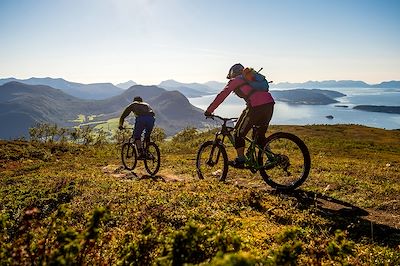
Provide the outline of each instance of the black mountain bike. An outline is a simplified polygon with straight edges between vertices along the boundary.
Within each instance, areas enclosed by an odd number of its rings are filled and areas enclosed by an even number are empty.
[[[143,150],[145,154],[143,159],[145,168],[149,175],[153,176],[159,171],[160,165],[160,151],[158,146],[153,142],[149,142],[144,145]],[[130,137],[129,140],[122,145],[121,152],[122,163],[127,170],[134,170],[137,164],[138,158],[138,151],[133,137]]]
[[[246,152],[246,161],[243,168],[250,170],[253,173],[259,172],[265,182],[272,187],[279,190],[292,190],[303,184],[308,176],[311,165],[310,155],[307,147],[301,139],[294,134],[283,132],[277,132],[267,137],[265,146],[261,148],[258,144],[254,132],[258,128],[254,125],[251,139],[247,137],[245,139],[249,146]],[[215,139],[203,143],[198,150],[196,162],[197,171],[199,179],[216,178],[221,181],[225,181],[228,170],[228,157],[224,141],[227,137],[232,145],[234,144],[234,139],[232,134],[233,128],[227,125],[228,122],[235,122],[238,118],[225,118],[212,114],[211,118],[217,118],[223,121],[221,128],[215,135]]]

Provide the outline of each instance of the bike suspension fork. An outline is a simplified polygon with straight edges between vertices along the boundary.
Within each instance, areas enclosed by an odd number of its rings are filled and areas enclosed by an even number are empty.
[[[212,146],[212,147],[208,161],[210,163],[212,162],[212,158],[214,157],[215,148],[218,147],[216,146],[223,143],[225,136],[224,137],[223,135],[222,140],[219,140],[217,136],[216,138],[213,145]],[[218,163],[221,152],[221,151],[222,150],[218,149],[215,159],[216,160],[212,163]]]

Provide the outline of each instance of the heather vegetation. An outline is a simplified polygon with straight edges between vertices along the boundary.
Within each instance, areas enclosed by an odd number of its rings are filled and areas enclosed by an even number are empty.
[[[160,172],[154,177],[147,176],[140,161],[133,173],[122,169],[119,154],[120,145],[129,135],[129,131],[109,133],[88,128],[68,130],[49,125],[40,125],[30,130],[31,140],[0,141],[0,265],[85,265],[89,264],[126,265],[370,265],[400,265],[400,186],[398,182],[400,175],[400,132],[352,125],[318,126],[272,126],[269,132],[284,131],[292,132],[303,139],[311,151],[312,167],[309,179],[295,192],[281,193],[268,188],[259,175],[243,170],[229,169],[227,182],[197,179],[195,167],[196,152],[201,143],[212,138],[214,131],[201,132],[189,127],[167,140],[163,129],[156,128],[153,138],[161,148],[162,159]],[[233,153],[232,147],[228,147],[230,157]]]

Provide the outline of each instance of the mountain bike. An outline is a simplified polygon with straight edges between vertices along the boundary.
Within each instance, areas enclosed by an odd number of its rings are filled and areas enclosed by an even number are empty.
[[[258,127],[253,125],[252,132],[252,138],[244,137],[249,146],[246,151],[246,160],[243,168],[250,170],[253,173],[259,172],[265,182],[272,187],[278,190],[292,190],[304,183],[308,176],[311,165],[311,158],[307,147],[303,141],[294,134],[283,132],[276,132],[267,137],[263,147],[257,144],[257,138],[255,133]],[[204,142],[200,147],[197,154],[196,165],[199,179],[215,178],[221,181],[225,181],[228,171],[228,157],[224,140],[227,138],[234,147],[233,127],[228,126],[228,122],[232,123],[237,121],[237,118],[224,118],[217,115],[213,115],[209,118],[217,118],[223,121],[221,128],[215,135],[215,139]]]
[[[156,143],[149,141],[151,142],[144,143],[143,147],[144,155],[143,159],[145,168],[149,175],[153,176],[159,171],[160,165],[160,152],[159,148]],[[134,170],[137,164],[138,158],[138,151],[137,146],[132,135],[128,141],[122,144],[121,153],[122,162],[124,166],[127,170]]]

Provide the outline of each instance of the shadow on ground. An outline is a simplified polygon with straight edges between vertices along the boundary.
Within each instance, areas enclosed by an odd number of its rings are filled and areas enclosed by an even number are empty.
[[[318,215],[328,219],[332,224],[332,230],[340,229],[349,231],[349,236],[356,242],[367,241],[376,242],[380,244],[394,248],[400,248],[400,230],[398,227],[399,222],[397,217],[389,213],[378,212],[373,210],[366,210],[358,207],[351,204],[328,196],[324,194],[299,189],[291,192],[282,192],[274,191],[271,193],[284,197],[293,197],[297,199],[299,209],[312,209]]]

